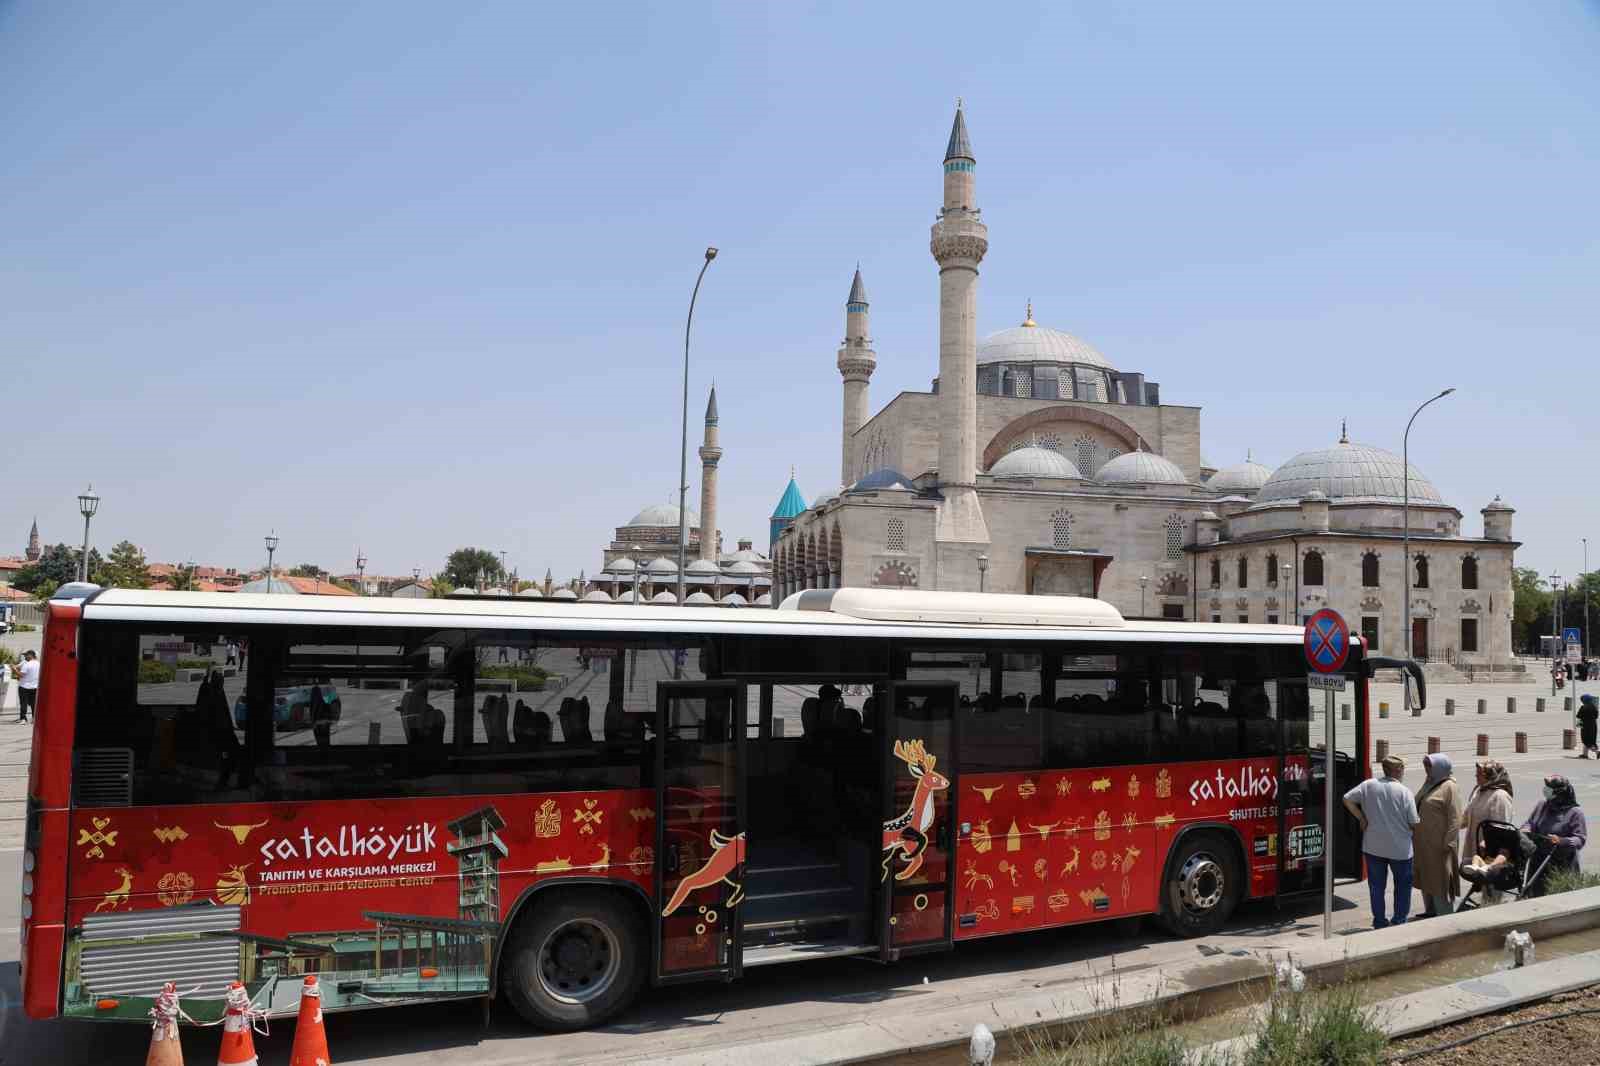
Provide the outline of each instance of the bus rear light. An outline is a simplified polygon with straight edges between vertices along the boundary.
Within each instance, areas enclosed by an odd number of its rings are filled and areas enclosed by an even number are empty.
[[[30,919],[32,914],[32,900],[25,898],[22,902],[21,912],[23,919]]]
[[[24,897],[31,896],[34,886],[33,878],[29,875],[25,874],[22,881],[22,889]]]
[[[97,1000],[96,1007],[97,1010],[115,1010],[120,1004],[118,1000],[110,998]]]
[[[25,849],[23,856],[23,868],[25,873],[32,873],[35,868],[36,862],[36,858],[34,852],[30,849]]]

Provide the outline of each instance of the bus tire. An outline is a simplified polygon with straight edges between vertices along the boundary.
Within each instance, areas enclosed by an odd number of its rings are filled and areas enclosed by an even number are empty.
[[[569,1031],[600,1025],[632,1003],[646,979],[649,940],[637,911],[615,891],[556,891],[531,899],[508,938],[501,965],[504,993],[517,1013],[528,1023],[550,1031]]]
[[[1200,832],[1187,835],[1171,855],[1160,889],[1159,921],[1173,936],[1188,937],[1212,935],[1222,928],[1244,896],[1244,870],[1235,846],[1219,832]]]

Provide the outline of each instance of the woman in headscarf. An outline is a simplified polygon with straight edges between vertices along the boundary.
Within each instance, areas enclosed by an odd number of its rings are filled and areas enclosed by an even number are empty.
[[[1459,865],[1457,847],[1463,805],[1449,757],[1437,753],[1424,756],[1425,781],[1415,797],[1419,820],[1413,828],[1414,881],[1424,900],[1424,916],[1429,917],[1452,913],[1457,894]]]
[[[1593,694],[1584,694],[1580,700],[1580,706],[1576,715],[1579,725],[1582,748],[1581,758],[1587,759],[1592,749],[1600,757],[1600,746],[1597,746],[1597,724],[1600,724],[1600,705]]]
[[[1587,837],[1585,814],[1578,805],[1572,783],[1562,775],[1550,775],[1544,780],[1543,797],[1521,828],[1539,843],[1541,859],[1546,848],[1554,848],[1554,854],[1545,872],[1546,876],[1553,869],[1578,868],[1578,854],[1585,845]],[[1541,875],[1537,883],[1530,887],[1530,895],[1543,895],[1545,876]]]

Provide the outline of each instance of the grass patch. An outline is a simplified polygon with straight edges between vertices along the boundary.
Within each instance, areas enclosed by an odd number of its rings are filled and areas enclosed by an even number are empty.
[[[175,668],[155,660],[141,660],[138,666],[137,683],[142,684],[161,684],[174,682],[176,675]]]
[[[1546,875],[1546,894],[1553,894],[1596,887],[1600,887],[1600,872],[1582,870],[1575,868],[1565,868],[1551,871]]]
[[[476,673],[480,678],[507,679],[513,681],[515,690],[519,692],[539,691],[543,689],[549,676],[548,672],[536,666],[526,665],[497,665],[479,667]]]

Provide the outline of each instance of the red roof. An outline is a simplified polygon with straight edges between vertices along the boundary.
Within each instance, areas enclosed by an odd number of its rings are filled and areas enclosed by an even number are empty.
[[[315,594],[337,596],[356,596],[354,592],[339,587],[326,580],[321,580],[305,577],[275,575],[272,580],[274,584],[287,584],[301,594]]]
[[[29,593],[6,586],[0,587],[0,601],[18,602],[23,601],[31,601],[34,597]]]

